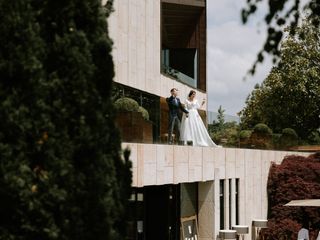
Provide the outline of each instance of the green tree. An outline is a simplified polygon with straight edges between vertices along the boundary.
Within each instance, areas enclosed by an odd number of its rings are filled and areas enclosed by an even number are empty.
[[[107,31],[106,16],[110,11],[111,2],[108,9],[104,9],[99,0],[73,1],[0,0],[0,120],[0,197],[1,201],[0,216],[0,239],[13,240],[57,239],[61,240],[74,239],[80,240],[97,239],[123,239],[125,206],[130,192],[131,175],[129,162],[121,160],[119,135],[114,126],[112,104],[110,100],[110,92],[114,73],[111,53],[111,43]]]
[[[259,105],[262,92],[259,84],[256,84],[253,91],[250,93],[245,102],[246,105],[244,109],[239,112],[239,114],[241,122],[240,124],[242,129],[251,129],[258,123],[264,122],[263,121],[262,117],[263,115],[261,111],[263,110],[259,107]]]
[[[320,127],[320,123],[319,119],[320,113],[320,58],[319,43],[320,33],[319,28],[315,28],[307,19],[297,30],[298,36],[289,35],[282,45],[281,50],[281,60],[276,68],[274,67],[259,89],[255,89],[247,102],[245,107],[241,112],[241,119],[244,126],[251,126],[259,121],[265,123],[276,132],[280,132],[285,128],[291,128],[295,130],[301,138],[305,138],[312,132]]]
[[[211,137],[215,143],[220,144],[224,144],[222,145],[227,146],[234,147],[239,146],[239,127],[237,123],[235,122],[225,122],[225,116],[224,114],[225,110],[221,107],[223,106],[219,106],[218,110],[217,121],[213,121],[213,123],[208,125],[208,130]]]
[[[225,110],[223,109],[221,105],[220,105],[218,109],[218,115],[217,117],[218,123],[220,126],[221,128],[225,122],[225,119],[224,114]]]
[[[223,129],[224,127],[225,122],[225,118],[224,114],[225,110],[223,109],[221,105],[220,105],[218,109],[217,120],[218,121],[214,120],[213,120],[212,124],[209,124],[208,127],[209,132],[214,133],[215,133]]]
[[[262,48],[257,55],[257,58],[252,67],[249,71],[253,75],[255,71],[256,65],[264,60],[264,54],[267,53],[273,55],[274,62],[276,62],[277,58],[280,54],[279,47],[281,42],[285,36],[284,31],[284,26],[291,26],[290,32],[293,36],[296,32],[296,27],[298,26],[299,20],[302,20],[303,15],[306,15],[312,19],[311,23],[313,27],[318,28],[320,27],[320,1],[318,0],[299,1],[281,0],[269,0],[268,5],[269,9],[264,19],[268,27],[267,30],[267,36],[264,44]],[[261,0],[247,0],[246,7],[242,9],[241,13],[243,24],[247,23],[250,15],[254,14],[261,5]],[[301,9],[303,9],[305,13],[301,14]]]
[[[233,147],[238,147],[239,145],[239,128],[236,122],[227,122],[223,124],[221,128],[218,128],[213,125],[209,125],[209,133],[214,142],[218,144],[223,144],[224,146]]]

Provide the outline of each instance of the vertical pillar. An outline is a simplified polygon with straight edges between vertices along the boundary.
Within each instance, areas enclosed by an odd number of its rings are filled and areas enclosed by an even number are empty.
[[[219,168],[215,168],[214,173],[214,230],[213,235],[214,233],[214,238],[212,239],[216,239],[215,237],[219,234],[220,226],[220,185]]]
[[[231,227],[235,225],[236,225],[236,210],[237,212],[236,205],[236,182],[235,178],[232,178],[231,181],[231,207],[230,205],[231,213]]]
[[[206,182],[200,182],[198,185],[198,205],[199,203],[198,210],[199,208],[198,216],[199,238],[201,240],[210,240],[215,239],[214,236],[215,213],[214,200],[215,193],[214,192],[215,188],[214,185],[214,181],[210,181]]]
[[[224,196],[225,212],[225,225],[224,223],[225,229],[229,229],[230,218],[229,215],[230,211],[229,198],[230,191],[229,190],[229,179],[226,179],[224,182],[224,187],[225,185],[224,190],[225,190],[224,192]]]

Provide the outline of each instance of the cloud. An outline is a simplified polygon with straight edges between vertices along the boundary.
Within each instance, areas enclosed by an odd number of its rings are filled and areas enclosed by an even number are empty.
[[[208,1],[207,2],[208,24],[212,24],[219,25],[226,22],[234,20],[239,20],[241,16],[240,15],[240,10],[244,5],[243,6],[243,1],[237,0],[232,1],[228,0],[210,0]]]
[[[243,108],[246,98],[253,88],[256,83],[260,83],[264,80],[271,68],[271,61],[266,61],[257,67],[257,72],[253,77],[249,77],[245,82],[243,78],[252,65],[256,57],[257,53],[261,48],[266,36],[264,29],[259,33],[257,26],[253,20],[251,24],[246,25],[242,25],[240,18],[240,11],[243,5],[244,1],[234,0],[215,0],[213,1],[208,1],[208,7],[207,12],[208,16],[207,31],[208,37],[207,50],[208,58],[207,65],[208,73],[207,77],[208,87],[208,111],[216,111],[220,105],[225,109],[227,114],[235,115]],[[257,17],[265,15],[260,12]]]

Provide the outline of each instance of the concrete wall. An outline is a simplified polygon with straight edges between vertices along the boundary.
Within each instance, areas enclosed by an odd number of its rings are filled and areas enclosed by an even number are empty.
[[[219,218],[220,214],[219,197],[219,179],[231,180],[231,200],[233,207],[229,207],[229,186],[225,180],[225,226],[231,225],[235,225],[235,179],[239,178],[239,224],[251,226],[252,219],[266,219],[267,215],[267,193],[266,191],[269,169],[272,162],[280,163],[285,156],[294,154],[306,156],[310,153],[301,153],[278,151],[225,148],[196,147],[188,146],[145,144],[129,143],[123,143],[123,148],[129,147],[131,150],[130,158],[133,164],[133,187],[141,187],[149,185],[175,184],[189,182],[199,182],[199,227],[201,239],[205,240],[210,239],[214,239],[217,234],[220,227]],[[228,211],[232,208],[230,220]]]
[[[161,46],[160,5],[160,0],[118,0],[114,2],[114,11],[108,21],[109,25],[109,32],[114,44],[112,56],[113,55],[115,66],[115,81],[125,85],[139,89],[162,97],[166,97],[170,95],[170,89],[174,87],[179,89],[181,101],[185,99],[192,88],[175,80],[165,76],[160,73],[161,61]],[[206,93],[198,92],[198,99],[206,98]]]
[[[226,148],[218,148],[154,144],[123,143],[122,148],[130,147],[131,153],[130,158],[133,164],[133,187],[141,187],[151,185],[176,184],[186,182],[201,182],[210,181],[218,179],[227,179],[238,178],[244,181],[240,181],[242,191],[239,193],[243,197],[248,196],[249,203],[255,202],[262,199],[253,195],[262,195],[261,188],[265,186],[267,181],[268,173],[271,162],[280,163],[285,156],[295,154],[303,155],[307,156],[307,153],[300,153],[281,151],[258,150],[248,149]]]

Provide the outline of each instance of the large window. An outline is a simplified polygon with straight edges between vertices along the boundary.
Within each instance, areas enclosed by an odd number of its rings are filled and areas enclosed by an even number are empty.
[[[170,3],[167,1],[162,1],[161,8],[161,70],[163,74],[167,75],[192,87],[206,90],[206,12],[205,1],[200,4],[178,4]]]
[[[198,60],[197,49],[162,49],[162,72],[195,88],[197,87],[198,71]]]

